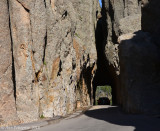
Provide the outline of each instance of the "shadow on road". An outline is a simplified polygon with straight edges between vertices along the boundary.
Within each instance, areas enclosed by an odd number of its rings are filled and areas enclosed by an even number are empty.
[[[84,114],[86,115],[93,118],[100,120],[104,120],[105,121],[116,125],[127,126],[131,126],[135,127],[135,130],[133,131],[160,131],[160,120],[159,118],[151,117],[152,116],[139,115],[127,114],[121,111],[122,110],[118,107],[111,107],[107,108],[91,110],[88,111]]]

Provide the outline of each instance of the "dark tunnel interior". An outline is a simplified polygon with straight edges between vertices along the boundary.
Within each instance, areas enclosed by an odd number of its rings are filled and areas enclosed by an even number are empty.
[[[111,67],[109,65],[107,60],[106,59],[104,51],[105,47],[106,38],[107,38],[106,32],[104,27],[106,27],[105,17],[101,17],[101,19],[100,17],[97,23],[95,34],[96,41],[97,57],[97,69],[93,82],[93,96],[94,102],[93,104],[95,105],[96,90],[97,86],[99,86],[110,85],[112,88],[113,104],[115,104],[114,95],[114,91],[113,87],[114,87],[112,83],[112,79],[113,79],[110,73],[111,73],[110,70],[111,72]]]

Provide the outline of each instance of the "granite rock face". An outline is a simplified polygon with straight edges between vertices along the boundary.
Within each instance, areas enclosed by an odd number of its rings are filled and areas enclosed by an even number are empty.
[[[12,125],[15,120],[20,123],[24,123],[38,120],[41,116],[46,117],[63,116],[73,112],[78,107],[88,106],[92,105],[93,92],[92,89],[92,82],[96,68],[96,62],[97,56],[95,44],[95,31],[97,20],[97,13],[101,11],[97,0],[39,0],[2,0],[0,3],[1,9],[0,14],[2,19],[0,19],[0,57],[1,61],[0,66],[1,70],[0,74],[0,95],[2,99],[0,101],[0,122],[5,124]]]
[[[118,48],[118,44],[117,40],[120,35],[130,33],[140,30],[141,30],[141,5],[139,1],[137,0],[116,0],[118,1],[112,0],[104,0],[103,3],[103,10],[102,8],[103,17],[106,21],[106,28],[107,32],[106,32],[104,45],[105,51],[106,56],[109,61],[109,64],[113,65],[113,66],[115,69],[117,75],[118,75],[120,70],[119,67],[118,51],[117,53]]]
[[[110,83],[113,89],[113,101],[118,104],[122,106],[126,111],[134,113],[141,113],[139,112],[150,114],[160,114],[160,79],[159,73],[160,71],[159,65],[160,64],[159,41],[159,17],[160,2],[155,0],[156,1],[140,0],[103,0],[102,16],[103,22],[103,26],[106,32],[103,33],[105,37],[102,44],[105,49],[104,51],[106,59],[106,65],[109,71],[109,75],[112,79],[111,83]]]
[[[142,7],[142,27],[143,31],[148,32],[149,32],[155,36],[159,37],[158,36],[160,32],[160,17],[159,13],[160,9],[159,6],[160,8],[160,2],[157,0],[152,1],[150,0],[143,0],[142,3],[143,1],[142,5],[143,9]]]
[[[156,42],[152,41],[152,37],[149,33],[141,31],[140,31],[133,34],[126,34],[119,37],[119,39],[120,43],[119,48],[120,72],[122,72],[120,76],[121,87],[122,103],[124,108],[129,112],[135,113],[136,112],[159,115],[160,111],[160,80],[160,56],[159,49],[155,43]],[[128,36],[130,37],[128,40]]]
[[[96,86],[103,84],[111,84],[113,91],[113,103],[121,105],[126,111],[134,113],[145,113],[159,115],[160,111],[160,52],[159,54],[160,41],[159,37],[160,31],[160,2],[156,0],[103,0],[102,14],[101,15],[98,0],[1,0],[0,5],[1,9],[0,14],[0,68],[0,126],[12,125],[36,121],[42,117],[64,116],[73,112],[76,108],[80,108],[85,106],[89,106],[93,104],[93,99],[95,94]]]
[[[0,124],[2,127],[5,123],[12,124],[16,124],[18,121],[16,109],[15,105],[14,90],[14,86],[13,79],[11,79],[15,76],[12,76],[13,74],[12,58],[11,43],[10,29],[9,24],[9,20],[8,5],[6,0],[1,0],[0,3],[1,10],[0,11],[0,18],[1,16],[0,23],[0,99]]]
[[[103,39],[101,42],[101,51],[99,52],[103,52],[102,57],[103,57],[106,69],[106,75],[103,76],[108,76],[106,82],[104,81],[103,85],[108,84],[112,85],[113,102],[116,104],[122,104],[122,100],[123,96],[121,95],[121,91],[124,92],[121,90],[120,81],[120,69],[119,50],[119,44],[118,39],[121,35],[135,32],[139,30],[141,30],[141,1],[137,0],[102,0],[103,5],[102,6],[102,12],[101,25],[103,29],[102,33],[103,37]]]

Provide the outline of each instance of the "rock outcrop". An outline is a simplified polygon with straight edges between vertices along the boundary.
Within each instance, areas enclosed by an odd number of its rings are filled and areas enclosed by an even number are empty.
[[[159,38],[158,39],[159,31],[159,13],[160,3],[159,1],[129,0],[103,0],[103,10],[102,8],[103,16],[103,26],[107,32],[104,32],[105,38],[104,36],[103,45],[106,58],[106,64],[109,71],[108,75],[112,78],[111,84],[113,88],[114,102],[120,104],[126,111],[134,113],[139,113],[156,114],[160,114],[160,84],[159,77],[160,67]]]
[[[77,108],[92,105],[95,97],[96,86],[104,84],[110,84],[112,88],[113,103],[121,105],[125,111],[136,113],[144,113],[158,115],[160,114],[160,52],[159,54],[160,41],[159,37],[160,33],[160,2],[157,0],[152,1],[146,0],[102,0],[103,6],[101,15],[98,0],[1,0],[0,5],[1,9],[0,14],[0,95],[0,126],[12,125],[36,121],[42,117],[64,116],[73,112]]]
[[[14,89],[15,83],[13,82],[14,72],[12,62],[13,64],[12,55],[12,48],[10,32],[9,19],[8,4],[6,0],[1,0],[0,3],[1,10],[0,11],[0,125],[2,125],[6,123],[11,124],[17,124],[18,120],[18,118],[16,112],[15,99],[14,97],[15,93]]]
[[[92,98],[93,94],[92,87],[92,81],[96,68],[96,62],[97,56],[95,44],[95,31],[97,20],[97,14],[100,10],[100,8],[97,0],[39,0],[1,0],[0,4],[1,8],[0,15],[1,16],[0,23],[0,57],[1,61],[0,65],[0,94],[1,98],[0,103],[0,120],[1,124],[11,125],[17,122],[22,123],[34,121],[38,120],[41,116],[46,117],[63,116],[73,112],[77,106],[77,100],[80,105],[80,107],[92,105]]]

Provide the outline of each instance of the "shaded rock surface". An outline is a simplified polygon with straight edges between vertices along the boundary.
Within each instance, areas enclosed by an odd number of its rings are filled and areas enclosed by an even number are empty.
[[[95,31],[97,20],[97,14],[100,10],[100,8],[97,0],[40,0],[2,0],[0,3],[1,9],[0,13],[1,17],[0,22],[0,57],[1,61],[0,66],[1,71],[0,74],[0,94],[1,98],[0,103],[0,122],[7,125],[14,124],[13,121],[19,120],[20,123],[24,123],[38,120],[41,116],[46,117],[63,116],[73,112],[76,108],[78,100],[81,107],[92,105],[92,81],[96,67],[96,62],[97,56],[95,44]]]
[[[133,34],[126,34],[131,36],[130,40],[124,35],[120,36],[119,54],[121,74],[120,76],[121,86],[122,99],[122,103],[124,107],[127,111],[135,113],[136,112],[141,112],[149,114],[154,114],[158,115],[160,112],[160,76],[160,56],[159,49],[156,44],[152,41],[152,38],[150,34],[141,31]]]
[[[104,35],[105,36],[102,43],[106,60],[106,66],[109,71],[108,75],[110,76],[111,81],[110,83],[113,89],[113,102],[121,105],[127,112],[137,113],[141,112],[151,114],[160,114],[160,95],[159,70],[160,59],[159,46],[159,37],[158,39],[159,31],[159,7],[160,1],[136,0],[103,0],[102,16],[103,22],[103,28],[105,28]]]

